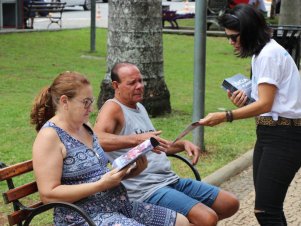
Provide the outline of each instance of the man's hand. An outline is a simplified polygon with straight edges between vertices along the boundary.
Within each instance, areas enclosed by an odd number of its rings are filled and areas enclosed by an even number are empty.
[[[153,149],[153,153],[154,152],[158,154],[161,154],[161,152],[168,152],[166,151],[170,148],[171,142],[162,138],[158,136],[154,137],[160,144],[156,147]]]
[[[197,163],[199,159],[200,153],[200,149],[199,147],[195,145],[191,142],[187,140],[180,140],[171,145],[167,152],[169,154],[174,154],[185,150],[186,151],[188,155],[191,159],[193,165],[197,164]]]
[[[161,152],[166,152],[166,151],[170,146],[171,142],[160,137],[158,136],[163,132],[161,131],[153,131],[155,132],[150,132],[144,133],[137,135],[138,143],[141,143],[148,139],[150,139],[152,137],[156,139],[160,144],[152,150],[156,153],[159,154],[161,154]]]
[[[193,165],[197,164],[198,160],[199,160],[200,152],[200,148],[192,143],[192,142],[185,140],[184,143],[184,148],[190,158],[192,158],[192,163]]]

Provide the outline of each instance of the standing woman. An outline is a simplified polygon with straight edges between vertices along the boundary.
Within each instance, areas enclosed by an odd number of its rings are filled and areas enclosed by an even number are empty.
[[[167,209],[149,204],[134,202],[130,202],[125,188],[121,183],[122,179],[139,174],[147,165],[146,157],[137,159],[135,168],[119,170],[114,169],[110,171],[107,167],[108,161],[102,149],[96,136],[88,124],[89,116],[92,111],[93,97],[92,87],[87,79],[77,72],[65,72],[56,77],[51,86],[44,88],[36,98],[31,113],[31,121],[35,126],[38,133],[33,146],[33,167],[41,200],[45,203],[60,201],[69,202],[79,206],[92,218],[96,225],[124,225],[128,226],[155,225],[159,226],[164,225],[168,226],[173,225],[189,225],[188,220],[182,215]],[[84,225],[84,220],[77,214],[64,208],[56,208],[54,212],[54,225]]]
[[[280,226],[287,225],[283,209],[283,204],[287,190],[290,184],[301,164],[301,81],[298,69],[292,58],[286,50],[270,37],[271,32],[262,14],[250,5],[238,5],[232,9],[227,10],[219,19],[219,23],[225,28],[225,32],[237,56],[243,58],[252,56],[252,91],[251,95],[256,101],[244,107],[247,97],[242,91],[236,91],[231,95],[228,90],[228,97],[238,108],[232,111],[210,113],[198,122],[202,125],[209,126],[213,126],[226,121],[229,122],[240,119],[255,117],[257,126],[257,139],[254,150],[253,163],[253,175],[255,190],[255,215],[260,225],[267,225]]]

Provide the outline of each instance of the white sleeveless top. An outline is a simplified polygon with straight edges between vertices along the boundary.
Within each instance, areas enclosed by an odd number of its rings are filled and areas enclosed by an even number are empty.
[[[142,201],[150,197],[152,193],[158,189],[168,185],[177,181],[179,178],[171,169],[170,162],[165,153],[157,154],[151,151],[146,154],[148,162],[148,167],[142,172],[138,176],[122,181],[126,188],[128,192],[129,197],[131,200]],[[123,128],[119,135],[123,135],[138,134],[148,132],[155,131],[155,129],[151,122],[147,112],[141,103],[137,103],[136,109],[129,108],[121,103],[115,99],[111,99],[107,101],[113,101],[118,104],[119,104],[122,109],[124,116],[125,123]],[[114,159],[127,152],[130,148],[125,149],[121,149],[117,151],[107,152],[105,153],[110,157],[108,158]]]

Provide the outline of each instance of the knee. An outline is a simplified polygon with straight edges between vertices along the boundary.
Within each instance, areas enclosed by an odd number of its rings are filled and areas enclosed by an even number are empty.
[[[199,216],[194,218],[195,219],[190,219],[190,223],[191,223],[195,226],[216,226],[218,222],[219,219],[217,214],[213,212],[209,212],[201,214]]]
[[[240,204],[238,198],[231,194],[231,197],[229,197],[228,202],[228,209],[227,207],[228,211],[227,211],[228,216],[225,217],[229,217],[233,215],[238,211]]]
[[[219,219],[218,215],[211,209],[207,207],[202,204],[196,204],[198,205],[194,206],[188,214],[188,216],[187,216],[190,223],[195,226],[216,226]]]
[[[210,213],[208,214],[204,217],[203,218],[204,220],[205,221],[200,224],[196,224],[196,225],[207,226],[213,226],[217,225],[219,219],[217,214],[215,213]]]
[[[239,201],[236,196],[231,193],[225,191],[221,191],[218,196],[216,200],[212,206],[213,209],[215,210],[219,217],[219,220],[230,217],[236,213],[238,211],[239,207]]]

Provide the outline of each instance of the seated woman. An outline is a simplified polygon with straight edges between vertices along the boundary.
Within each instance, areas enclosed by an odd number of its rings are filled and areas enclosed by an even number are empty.
[[[41,90],[40,94],[35,99],[31,113],[31,122],[35,127],[38,133],[33,146],[33,167],[41,199],[45,203],[60,201],[74,203],[83,209],[94,221],[96,225],[166,225],[189,225],[188,220],[182,215],[168,209],[149,204],[129,201],[126,190],[120,181],[125,178],[137,175],[147,167],[147,161],[145,157],[138,159],[135,167],[128,167],[120,171],[107,169],[108,161],[99,143],[97,138],[88,124],[89,116],[93,109],[92,105],[94,101],[91,85],[85,77],[75,72],[64,72],[53,81],[52,85]],[[54,225],[85,225],[84,219],[72,211],[62,208],[55,208],[54,213]]]
[[[23,8],[24,6],[23,13],[24,16],[23,23],[24,28],[28,28],[33,29],[33,25],[35,16],[36,16],[36,12],[32,12],[29,7],[30,3],[35,2],[41,2],[41,5],[47,5],[47,2],[44,0],[24,0],[23,3]],[[41,8],[40,9],[45,11],[38,12],[38,15],[42,17],[46,17],[49,13],[45,8]],[[30,18],[30,25],[28,25],[28,21]]]

